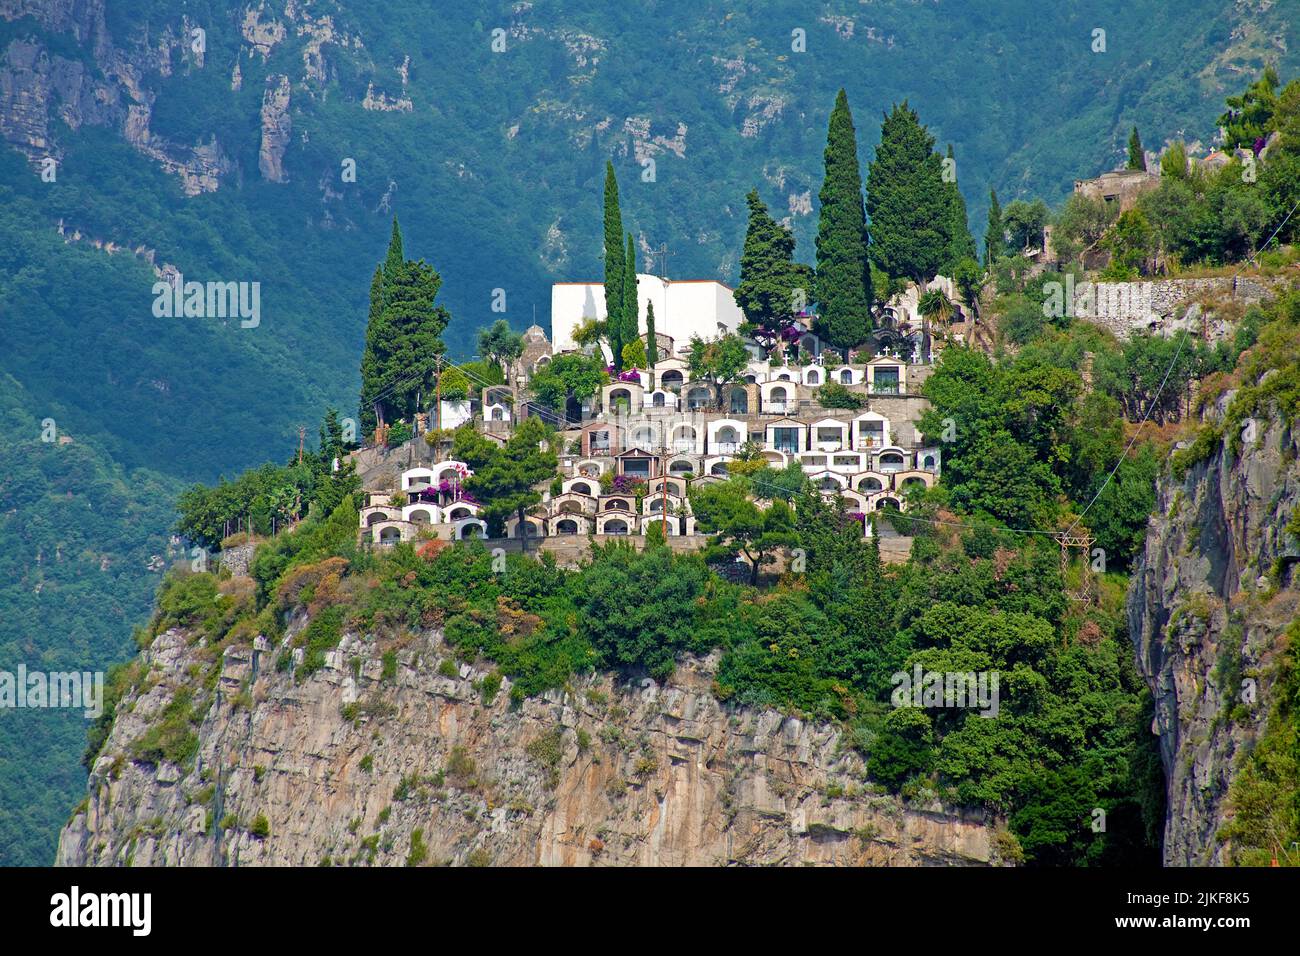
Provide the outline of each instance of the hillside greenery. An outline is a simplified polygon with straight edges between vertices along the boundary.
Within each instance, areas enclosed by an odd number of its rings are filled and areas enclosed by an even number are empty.
[[[358,42],[323,44],[324,81],[302,76],[308,38],[294,31],[265,58],[250,56],[239,35],[246,4],[139,1],[106,5],[108,36],[134,59],[185,15],[208,31],[205,66],[175,52],[167,75],[151,63],[139,72],[151,102],[150,131],[174,150],[215,140],[233,165],[217,192],[185,198],[177,178],[124,142],[118,129],[66,121],[56,98],[49,128],[60,162],[57,182],[45,184],[15,149],[0,150],[0,530],[6,624],[0,626],[1,667],[40,660],[99,670],[130,655],[132,625],[144,620],[175,517],[170,501],[197,481],[218,489],[261,461],[288,462],[298,433],[328,409],[356,410],[371,264],[382,257],[393,213],[401,214],[406,242],[442,276],[449,352],[468,357],[497,288],[507,292],[507,320],[516,330],[545,317],[550,281],[601,276],[600,185],[611,160],[622,184],[623,215],[649,243],[670,242],[673,275],[737,279],[750,189],[789,227],[801,250],[812,250],[822,150],[835,91],[844,84],[859,116],[859,160],[869,162],[880,114],[905,99],[924,117],[937,143],[953,144],[971,223],[984,222],[991,186],[1005,199],[1061,198],[1073,180],[1119,162],[1132,125],[1154,146],[1181,130],[1209,130],[1225,97],[1278,53],[1261,38],[1287,36],[1279,73],[1293,76],[1299,47],[1285,4],[1262,10],[1210,0],[1104,0],[1085,15],[1065,0],[1011,0],[996,7],[834,0],[818,18],[794,0],[741,9],[719,2],[658,4],[655,16],[590,0],[565,0],[510,15],[481,1],[446,7],[434,22],[418,5],[330,1],[312,8]],[[78,778],[79,719],[0,713],[7,759],[0,767],[0,863],[46,863]],[[212,319],[154,319],[150,310],[156,268],[169,264],[190,279],[261,282],[263,319],[255,330]],[[277,529],[282,490],[293,487],[301,518],[311,474],[274,464],[255,494],[206,495],[211,521],[185,530],[210,546],[229,519],[250,518],[258,534]],[[287,183],[267,183],[258,175],[259,113],[267,75],[293,78]],[[0,20],[0,45],[30,40],[96,74],[90,46],[26,16]],[[548,383],[553,408],[597,389],[604,369],[575,366]],[[657,177],[646,181],[636,160],[639,120],[667,141],[685,129],[682,154],[656,146]],[[412,98],[411,112],[367,111],[360,106],[369,87]],[[489,51],[494,25],[518,26],[506,56]],[[1107,23],[1108,52],[1089,49],[1094,21]],[[73,445],[38,441],[46,417]],[[792,52],[790,30],[806,29],[809,53]],[[342,160],[356,160],[357,183],[341,183]],[[231,89],[230,66],[242,65],[243,87]],[[410,56],[406,89],[396,70]]]

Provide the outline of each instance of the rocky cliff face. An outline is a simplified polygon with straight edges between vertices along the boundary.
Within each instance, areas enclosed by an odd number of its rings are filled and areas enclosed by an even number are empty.
[[[215,663],[210,650],[175,629],[161,634],[137,663],[138,686],[122,700],[113,730],[91,773],[88,797],[61,836],[57,862],[64,865],[273,865],[445,863],[476,865],[975,865],[999,863],[997,830],[982,819],[933,806],[908,806],[863,784],[863,765],[834,727],[809,724],[779,713],[726,710],[710,693],[713,660],[686,660],[667,684],[616,685],[608,675],[596,675],[546,696],[511,703],[509,679],[494,693],[488,672],[454,663],[436,630],[386,650],[349,634],[320,671],[298,681],[272,666],[272,650],[229,646]],[[136,762],[135,742],[188,706],[192,702],[198,748],[190,766]]]
[[[284,75],[268,78],[260,114],[261,128],[261,138],[259,152],[259,169],[264,178],[273,182],[286,182],[287,178],[283,164],[284,153],[292,131],[292,121],[289,111],[291,89],[288,77]]]
[[[1284,528],[1300,502],[1297,436],[1274,414],[1254,425],[1238,456],[1224,446],[1205,461],[1188,469],[1183,481],[1161,480],[1155,512],[1129,595],[1128,612],[1140,668],[1153,691],[1156,713],[1153,731],[1158,735],[1169,791],[1163,855],[1166,865],[1215,865],[1227,862],[1228,847],[1216,837],[1229,812],[1225,799],[1241,760],[1261,732],[1272,700],[1273,664],[1285,629],[1295,617],[1300,600],[1291,571],[1297,552]],[[1221,420],[1232,393],[1227,394],[1208,414]]]
[[[63,0],[52,4],[32,0],[0,0],[0,18],[12,21],[31,17],[52,34],[61,34],[79,49],[80,60],[47,49],[43,40],[13,40],[0,56],[0,138],[18,148],[35,164],[48,158],[61,159],[63,149],[50,135],[50,116],[55,115],[74,131],[83,125],[116,127],[127,142],[180,178],[186,195],[212,192],[234,167],[215,137],[191,147],[170,143],[149,129],[156,95],[147,78],[155,72],[166,78],[178,67],[203,69],[206,46],[194,34],[196,26],[186,15],[151,38],[147,30],[118,46],[107,28],[104,0]]]

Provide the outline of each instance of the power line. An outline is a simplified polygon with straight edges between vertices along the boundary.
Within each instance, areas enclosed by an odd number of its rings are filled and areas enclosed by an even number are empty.
[[[1173,358],[1134,433],[1123,453],[1092,499],[1067,530],[1067,535],[1079,524],[1100,497],[1132,450],[1142,429],[1148,420],[1180,356],[1189,334],[1189,327],[1185,324]],[[1269,246],[1285,226],[1300,205],[1300,200],[1296,201],[1282,221],[1260,248],[1261,251]],[[1245,268],[1243,264],[1232,276],[1234,282]],[[1246,263],[1254,263],[1259,255],[1258,251]]]

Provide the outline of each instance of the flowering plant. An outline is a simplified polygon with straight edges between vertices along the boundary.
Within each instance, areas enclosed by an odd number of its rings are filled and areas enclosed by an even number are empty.
[[[634,476],[622,474],[614,477],[612,488],[616,493],[625,494],[634,494],[639,488],[645,484],[644,479]]]

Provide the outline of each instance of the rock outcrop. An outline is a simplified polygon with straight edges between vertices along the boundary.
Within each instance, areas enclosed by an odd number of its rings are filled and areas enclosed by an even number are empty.
[[[670,681],[618,685],[608,674],[573,681],[565,690],[512,702],[511,683],[452,659],[437,630],[386,648],[347,634],[321,670],[298,680],[276,666],[266,641],[227,647],[219,659],[181,630],[162,633],[137,663],[140,684],[120,702],[113,729],[90,774],[89,796],[62,833],[57,860],[62,865],[300,865],[333,864],[604,865],[985,865],[998,863],[999,830],[980,816],[906,804],[863,783],[863,763],[834,726],[809,723],[777,713],[728,709],[711,695],[714,659],[686,659]],[[185,765],[141,762],[133,742],[192,704],[198,745]]]
[[[1297,438],[1275,410],[1242,443],[1239,456],[1225,446],[1187,471],[1182,482],[1162,478],[1157,489],[1157,505],[1129,593],[1128,613],[1139,666],[1156,699],[1153,731],[1158,734],[1167,783],[1168,803],[1163,852],[1166,865],[1218,865],[1228,862],[1228,847],[1217,837],[1228,812],[1226,797],[1242,758],[1262,731],[1272,699],[1273,665],[1285,629],[1295,617],[1300,599],[1291,570],[1299,553],[1284,528],[1300,503]],[[1222,419],[1230,393],[1209,414]]]
[[[125,141],[180,178],[187,196],[214,191],[233,166],[215,136],[192,147],[169,142],[149,130],[156,94],[145,81],[153,70],[166,77],[175,69],[173,60],[187,60],[196,70],[203,67],[205,46],[194,42],[192,21],[183,16],[177,24],[167,25],[153,44],[137,43],[128,50],[115,45],[106,25],[104,0],[70,0],[60,3],[44,4],[18,0],[0,1],[0,19],[13,20],[32,15],[50,32],[60,34],[81,50],[79,60],[51,52],[41,40],[13,40],[0,57],[0,137],[22,151],[34,165],[63,152],[50,135],[50,116],[55,115],[74,131],[84,125],[118,127]]]
[[[285,74],[268,78],[261,109],[261,141],[259,151],[259,169],[264,179],[274,182],[286,182],[288,178],[283,165],[284,154],[292,131],[292,120],[289,110],[291,91],[290,81]]]

